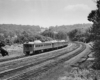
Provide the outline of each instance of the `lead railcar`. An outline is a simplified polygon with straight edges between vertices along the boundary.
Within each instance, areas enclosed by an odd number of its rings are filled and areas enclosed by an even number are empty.
[[[24,43],[23,46],[23,51],[25,55],[29,55],[33,54],[33,55],[37,54],[41,52],[47,51],[60,48],[64,47],[68,45],[68,42],[44,42],[42,43]]]

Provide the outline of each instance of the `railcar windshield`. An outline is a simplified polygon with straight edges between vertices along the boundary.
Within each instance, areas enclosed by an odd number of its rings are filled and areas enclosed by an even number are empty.
[[[30,44],[24,44],[24,47],[32,47],[32,45]]]
[[[28,49],[33,47],[35,45],[33,44],[25,44],[23,45],[24,49]]]

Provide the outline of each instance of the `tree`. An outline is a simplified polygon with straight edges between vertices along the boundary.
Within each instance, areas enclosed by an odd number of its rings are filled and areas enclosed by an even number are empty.
[[[92,11],[91,12],[88,17],[88,20],[93,22],[93,24],[90,31],[91,35],[89,36],[93,38],[92,40],[94,44],[93,43],[92,51],[94,52],[95,62],[93,66],[93,68],[98,69],[100,69],[100,0],[98,0],[96,1],[97,5],[97,9]]]
[[[55,35],[53,31],[49,30],[46,30],[40,34],[47,37],[55,38]]]
[[[71,31],[68,33],[68,37],[69,35],[70,40],[75,41],[77,41],[79,39],[79,35],[80,31],[77,29],[75,29]]]
[[[65,32],[59,31],[56,35],[56,39],[60,40],[65,39],[67,39],[67,34]]]

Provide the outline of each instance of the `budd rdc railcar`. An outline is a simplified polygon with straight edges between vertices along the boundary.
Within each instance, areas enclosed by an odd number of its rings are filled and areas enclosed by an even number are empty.
[[[38,54],[42,52],[53,50],[65,47],[68,45],[68,42],[64,41],[51,41],[47,42],[37,42],[39,43],[32,42],[24,43],[23,46],[23,51],[25,55],[29,55],[34,54],[32,55]]]

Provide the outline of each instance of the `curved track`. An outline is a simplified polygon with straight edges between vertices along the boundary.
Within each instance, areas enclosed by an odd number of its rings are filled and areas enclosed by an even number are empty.
[[[17,57],[12,57],[10,58],[10,57],[6,58],[6,59],[4,58],[4,59],[0,59],[0,62],[6,62],[6,61],[15,60],[15,59],[25,58],[25,57],[34,56],[34,55],[25,56],[25,55],[17,56]],[[55,51],[55,50],[52,50],[52,51]],[[43,53],[40,53],[40,54],[43,54]],[[48,52],[50,52],[49,50]],[[62,48],[61,48],[62,49]],[[57,49],[56,50],[57,50]]]
[[[11,76],[11,74],[13,74],[13,73],[18,73],[19,71],[22,71],[28,68],[32,67],[48,61],[50,63],[49,65],[45,65],[45,66],[44,65],[42,69],[41,68],[35,71],[34,71],[34,74],[36,74],[38,70],[40,70],[41,71],[42,70],[42,71],[46,71],[48,69],[56,65],[58,65],[59,63],[62,63],[63,61],[68,60],[71,58],[75,56],[84,50],[85,50],[86,46],[84,44],[81,44],[82,45],[82,49],[79,50],[72,55],[67,56],[67,58],[62,58],[62,59],[59,59],[60,56],[66,55],[66,53],[64,53],[56,56],[53,56],[53,57],[38,62],[40,62],[32,63],[32,64],[29,64],[25,66],[20,66],[20,67],[17,67],[13,69],[5,70],[5,71],[3,71],[0,73],[0,79],[3,79],[5,75]],[[13,79],[13,77],[10,78],[9,79]],[[19,80],[18,78],[17,80]],[[79,44],[76,44],[79,45]],[[69,51],[70,52],[70,51]],[[42,69],[43,69],[43,70]],[[25,74],[25,73],[24,73]],[[9,74],[9,75],[8,74]]]
[[[73,50],[74,50],[80,46],[78,44],[78,46],[75,47],[75,46],[74,44],[74,46],[75,48],[74,48],[70,50],[68,49],[68,51],[65,50],[68,48],[65,48],[58,50],[52,51],[47,53],[39,54],[40,55],[31,56],[27,57],[14,60],[3,62],[0,63],[0,73],[4,73],[15,69],[18,68],[20,68],[27,65],[41,63],[44,61],[51,59],[55,57],[63,55],[63,54],[71,52]],[[71,47],[73,47],[72,45]],[[69,46],[69,48],[70,48],[70,47]]]

